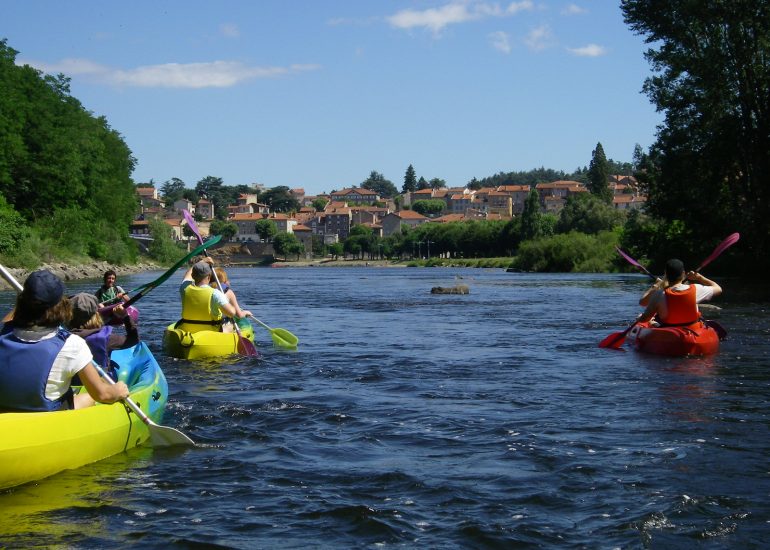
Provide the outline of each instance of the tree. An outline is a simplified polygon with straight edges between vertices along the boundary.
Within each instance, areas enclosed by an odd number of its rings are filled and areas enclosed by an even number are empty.
[[[223,239],[228,241],[234,237],[238,232],[238,228],[235,223],[221,220],[215,220],[211,222],[209,230],[212,235],[222,235]]]
[[[392,182],[388,180],[381,174],[375,171],[372,171],[367,179],[361,183],[360,187],[376,192],[380,197],[387,198],[391,198],[398,194],[398,190]]]
[[[210,200],[215,200],[223,185],[223,181],[221,177],[207,176],[197,182],[195,189],[197,194]]]
[[[556,230],[560,233],[567,233],[571,231],[576,231],[588,234],[596,234],[602,231],[611,230],[621,225],[625,219],[625,215],[608,204],[602,199],[592,194],[585,193],[568,196],[565,206],[559,214]]]
[[[713,0],[708,2],[632,0],[622,0],[621,7],[626,23],[650,45],[645,55],[655,73],[645,81],[643,89],[665,118],[649,154],[650,161],[646,173],[647,208],[652,215],[669,223],[680,219],[687,229],[679,245],[699,259],[724,235],[726,228],[742,231],[742,245],[737,252],[743,251],[748,261],[743,264],[753,270],[770,264],[770,88],[770,3],[763,0]]]
[[[277,234],[273,240],[273,246],[275,253],[282,256],[286,259],[289,254],[296,254],[298,259],[300,254],[304,251],[304,247],[293,233],[288,233],[282,232]]]
[[[429,187],[433,189],[437,189],[446,188],[446,181],[442,179],[438,178],[432,178],[429,182]]]
[[[402,189],[402,193],[413,192],[417,190],[417,181],[415,171],[411,163],[407,169],[404,178],[404,183]]]
[[[435,217],[441,214],[446,208],[446,201],[439,199],[423,199],[415,201],[412,205],[412,209],[421,214],[428,217]]]
[[[541,217],[539,196],[537,191],[533,187],[530,191],[525,202],[521,218],[521,236],[522,240],[526,240],[536,238],[540,232],[540,217]]]
[[[279,186],[265,190],[259,198],[274,212],[289,212],[300,210],[300,205],[296,198],[292,196],[289,187],[285,186]]]
[[[186,189],[184,181],[175,177],[165,181],[160,190],[162,195],[167,203],[172,203],[181,198],[182,198],[183,194]]]
[[[421,176],[418,181],[417,184],[417,190],[422,190],[427,189],[430,187],[428,183],[425,179],[425,178]]]
[[[276,224],[273,220],[264,219],[255,222],[255,231],[263,241],[269,242],[276,236],[278,232],[278,228]]]
[[[609,186],[609,166],[601,143],[597,143],[596,147],[592,154],[592,158],[589,165],[588,176],[589,177],[588,188],[591,193],[609,203],[612,202],[613,193]]]
[[[329,200],[322,198],[319,197],[312,201],[311,206],[316,210],[314,211],[320,212],[324,210],[326,206],[329,202]]]

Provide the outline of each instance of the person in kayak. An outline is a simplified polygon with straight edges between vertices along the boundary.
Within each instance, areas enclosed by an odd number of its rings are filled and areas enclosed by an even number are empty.
[[[128,387],[122,381],[112,385],[102,379],[92,363],[93,356],[85,340],[63,329],[72,317],[72,304],[64,294],[64,286],[61,280],[48,270],[38,270],[28,276],[17,299],[13,319],[6,323],[0,331],[0,410],[22,412],[51,411],[86,408],[96,402],[113,403],[129,396]],[[86,390],[74,395],[71,385],[74,375],[79,375]]]
[[[228,299],[230,304],[234,306],[236,310],[236,318],[242,318],[253,315],[250,311],[241,309],[238,303],[237,298],[229,282],[228,275],[224,269],[217,267],[214,270],[216,277],[212,283],[212,287],[217,288],[223,292]],[[223,317],[223,323],[222,328],[223,332],[233,332],[234,330],[233,325],[234,319],[227,317]],[[221,289],[217,283],[217,279],[221,285]]]
[[[221,290],[212,288],[210,284],[212,277],[212,259],[207,257],[193,265],[185,274],[180,287],[180,294],[182,302],[182,317],[174,326],[191,333],[203,330],[221,330],[223,314],[233,318],[236,314],[236,310],[227,297]]]
[[[70,298],[73,314],[68,326],[71,332],[85,339],[97,363],[115,380],[115,373],[110,361],[110,354],[113,350],[129,348],[139,343],[138,329],[134,320],[126,311],[121,304],[112,309],[112,313],[115,317],[122,320],[125,330],[125,334],[114,332],[112,326],[105,326],[102,317],[98,312],[99,304],[95,296],[88,293],[79,293]]]
[[[715,282],[693,271],[685,272],[683,263],[677,259],[671,259],[666,263],[665,272],[665,278],[657,281],[640,299],[640,305],[646,305],[646,309],[638,319],[639,323],[649,321],[654,317],[660,326],[688,326],[700,320],[700,314],[697,304],[711,299],[722,294],[722,288]]]
[[[103,276],[103,285],[94,293],[99,303],[100,308],[107,304],[114,303],[118,298],[124,301],[128,301],[129,297],[122,287],[116,284],[117,276],[115,270],[106,270]]]

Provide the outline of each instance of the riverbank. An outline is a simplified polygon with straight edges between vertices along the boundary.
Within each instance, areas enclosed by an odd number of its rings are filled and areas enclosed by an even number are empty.
[[[59,262],[45,263],[36,269],[47,269],[65,281],[84,279],[96,279],[101,280],[105,271],[114,270],[118,275],[118,283],[119,285],[121,276],[140,272],[165,269],[157,264],[145,261],[132,265],[119,266],[101,261],[93,261],[84,264],[74,265]],[[17,268],[7,268],[16,280],[22,284],[32,270]],[[0,277],[0,289],[7,290],[12,286]]]

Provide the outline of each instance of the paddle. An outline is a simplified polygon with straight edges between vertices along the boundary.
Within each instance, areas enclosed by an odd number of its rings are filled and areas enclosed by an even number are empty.
[[[257,356],[259,355],[253,343],[245,337],[242,334],[235,319],[233,319],[233,325],[238,339],[237,350],[241,355],[250,356]],[[203,244],[203,239],[192,216],[186,209],[182,209],[182,213],[190,228],[196,236],[200,244]],[[212,267],[212,274],[217,285],[220,290],[223,288],[219,281],[215,270]],[[208,252],[204,250],[204,254],[209,257]]]
[[[178,445],[195,446],[195,443],[186,435],[180,431],[170,427],[158,425],[143,412],[135,403],[128,397],[122,400],[149,428],[151,446],[158,447],[173,446]],[[102,377],[113,386],[115,382],[96,362],[91,362]]]
[[[252,315],[249,316],[251,318],[270,332],[273,343],[277,346],[289,349],[296,349],[299,341],[297,337],[286,329],[280,328],[272,328],[267,325]]]
[[[141,291],[130,298],[127,302],[122,302],[125,308],[133,304],[155,288],[167,280],[184,264],[194,257],[203,253],[209,247],[217,243],[221,240],[221,236],[218,235],[205,242],[181,259],[157,279],[139,287]],[[100,314],[105,315],[119,304],[116,304],[99,309]]]
[[[645,267],[618,247],[616,245],[616,251],[631,264],[640,269],[652,279],[656,279],[656,277]]]
[[[694,271],[698,272],[718,257],[725,250],[737,242],[741,236],[737,232],[730,235],[721,242],[714,250]],[[603,348],[619,349],[623,344],[627,335],[639,321],[634,321],[628,328],[621,332],[613,333],[606,337],[599,343],[598,347]],[[720,340],[726,338],[727,332],[719,323],[714,321],[706,323],[717,332]],[[631,264],[641,268],[646,273],[654,279],[655,277],[645,268],[638,262],[616,247],[619,253]]]
[[[151,444],[156,447],[178,445],[184,445],[195,446],[195,443],[187,436],[181,432],[173,428],[158,425],[147,416],[129,397],[122,401],[124,401],[133,411],[149,428]],[[0,273],[7,282],[19,292],[23,292],[23,286],[8,272],[4,266],[0,265]],[[114,385],[115,383],[100,366],[95,362],[92,363],[100,374],[109,383]]]

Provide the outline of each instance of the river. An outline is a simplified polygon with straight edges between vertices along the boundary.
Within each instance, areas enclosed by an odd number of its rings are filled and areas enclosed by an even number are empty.
[[[368,547],[763,548],[770,533],[769,401],[770,301],[755,297],[737,282],[724,282],[725,294],[715,301],[722,311],[709,310],[730,333],[719,354],[708,358],[667,358],[596,348],[601,338],[626,327],[638,312],[637,300],[648,281],[637,275],[507,273],[500,269],[336,268],[240,268],[227,270],[241,304],[270,326],[286,328],[301,338],[296,353],[272,348],[267,330],[255,328],[261,359],[237,357],[190,363],[162,356],[162,331],[180,312],[175,277],[139,301],[141,334],[158,358],[169,381],[170,398],[163,424],[182,430],[200,445],[190,450],[141,448],[32,484],[0,492],[0,546],[90,548],[114,547],[279,548],[363,548]],[[159,276],[159,272],[120,277],[120,285],[132,289]],[[431,286],[469,285],[470,295],[431,295]],[[68,282],[70,292],[96,289],[98,281]],[[3,291],[0,302],[5,310],[14,296]]]

